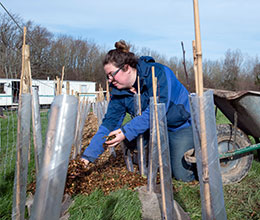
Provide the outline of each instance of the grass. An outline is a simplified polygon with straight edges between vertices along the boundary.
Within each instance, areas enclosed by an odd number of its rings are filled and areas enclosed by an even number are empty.
[[[254,160],[252,166],[247,176],[239,183],[234,184],[230,185],[223,186],[224,194],[225,207],[227,215],[227,219],[231,220],[250,219],[260,219],[260,163]],[[192,220],[197,220],[201,219],[201,215],[200,192],[199,185],[192,185],[192,184],[174,180],[173,183],[175,188],[177,192],[174,193],[174,198],[190,216]]]
[[[1,177],[0,186],[0,219],[3,220],[11,219],[12,202],[13,184],[13,180],[14,172],[12,172],[7,174],[5,179],[4,182],[2,178]]]
[[[100,219],[105,220],[111,219],[116,220],[122,219],[124,220],[141,219],[141,205],[137,193],[124,189],[111,193],[106,197],[103,192],[97,189],[95,192],[88,196],[82,195],[78,195],[73,198],[74,201],[69,210],[71,220],[78,219]],[[229,185],[223,187],[224,193],[225,206],[228,219],[234,220],[239,219],[251,219],[253,220],[260,219],[260,162],[255,160],[252,165],[252,167],[248,174],[240,183]],[[201,219],[201,208],[199,184],[184,183],[184,182],[173,180],[173,184],[175,189],[174,198],[190,216],[192,220]],[[11,169],[6,173],[5,178],[0,177],[0,219],[3,220],[11,219],[13,185],[14,169]],[[219,110],[216,116],[217,123],[230,123]],[[7,142],[7,132],[3,132],[4,124],[6,119],[2,119],[1,139],[2,143]],[[33,152],[32,155],[32,160],[29,166],[29,170],[28,183],[34,178],[32,174],[34,169],[33,158]],[[46,113],[42,117],[43,121],[42,126],[42,130],[46,130],[47,126]],[[14,137],[9,137],[9,142],[16,140],[16,132]],[[130,116],[128,114],[123,122],[125,123],[130,120]],[[0,154],[0,165],[3,158],[4,154]],[[43,132],[43,140],[45,140],[45,132]],[[12,134],[10,130],[8,135]],[[14,125],[16,125],[16,121],[14,121]]]
[[[11,219],[12,205],[13,195],[12,197],[13,191],[13,185],[15,169],[16,153],[17,124],[17,112],[5,112],[4,114],[9,116],[5,118],[1,118],[1,146],[6,148],[2,151],[0,157],[0,198],[0,219],[3,220]],[[28,164],[28,174],[27,181],[28,183],[32,182],[35,177],[34,174],[35,168],[34,161],[33,144],[31,144],[30,156],[31,158]],[[42,139],[45,140],[45,132],[47,128],[47,112],[41,113],[42,129]],[[6,162],[6,168],[3,167]],[[31,138],[31,143],[34,141]]]
[[[223,113],[217,108],[216,117],[216,123],[219,124],[230,124],[232,123],[228,120],[230,119],[227,119]]]
[[[137,192],[133,192],[125,189],[122,189],[111,193],[106,197],[101,190],[97,190],[90,195],[89,196],[79,195],[74,198],[74,202],[69,211],[70,215],[70,219],[76,219],[81,220],[85,219],[106,220],[126,220],[141,219],[141,204],[138,198]]]

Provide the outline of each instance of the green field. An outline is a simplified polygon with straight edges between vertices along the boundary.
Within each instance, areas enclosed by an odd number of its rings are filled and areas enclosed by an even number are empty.
[[[99,190],[96,191],[88,196],[78,195],[73,198],[74,202],[69,211],[71,220],[78,219],[93,219],[98,220],[111,219],[115,220],[119,219],[132,220],[136,220],[141,219],[141,205],[137,193],[125,189],[121,189],[106,196]],[[248,174],[240,183],[224,186],[224,192],[225,206],[228,218],[229,219],[260,219],[260,164],[256,157]],[[192,184],[179,181],[173,180],[173,184],[175,189],[174,198],[183,208],[190,215],[191,219],[201,219],[201,210],[199,186],[198,184]],[[5,175],[0,177],[0,219],[11,219],[12,198],[14,169],[10,169]],[[29,174],[28,181],[31,181],[33,177],[31,174],[34,169],[33,160],[33,153],[31,153],[32,159],[29,165]],[[219,111],[216,117],[217,123],[227,123],[228,121]],[[47,125],[46,114],[44,114],[42,124],[44,136]],[[1,132],[1,140],[6,142],[7,134],[6,132]],[[8,119],[0,119],[3,127]],[[1,153],[0,158],[0,162],[5,157]],[[16,139],[16,133],[12,138]],[[128,115],[126,120],[130,120]],[[6,131],[10,134],[12,131]],[[16,122],[12,123],[16,126]]]

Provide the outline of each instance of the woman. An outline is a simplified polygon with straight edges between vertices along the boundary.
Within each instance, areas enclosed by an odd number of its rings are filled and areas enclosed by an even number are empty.
[[[106,142],[109,147],[115,146],[124,140],[130,142],[137,138],[137,136],[144,133],[149,130],[150,124],[150,116],[149,103],[150,99],[153,95],[152,84],[152,74],[151,67],[154,66],[157,79],[157,94],[161,103],[165,103],[166,108],[169,143],[172,174],[177,180],[190,181],[194,180],[194,173],[191,166],[184,160],[184,153],[193,147],[193,140],[188,99],[188,92],[185,87],[181,84],[169,68],[159,63],[156,63],[152,57],[143,57],[137,58],[134,53],[130,52],[129,47],[123,40],[115,43],[116,49],[110,50],[107,54],[103,62],[104,70],[111,87],[112,87],[111,95],[111,99],[108,106],[107,112],[99,129],[82,155],[82,159],[86,165],[90,162],[94,162],[104,151],[103,144],[105,141],[104,136],[116,135],[114,139]],[[135,116],[134,101],[134,95],[137,91],[137,75],[140,79],[140,85],[142,114],[135,117],[129,122],[122,127],[122,123],[126,113]]]

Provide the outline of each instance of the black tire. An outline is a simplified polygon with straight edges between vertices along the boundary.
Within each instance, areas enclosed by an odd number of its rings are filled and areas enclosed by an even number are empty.
[[[229,184],[236,183],[242,180],[246,176],[250,169],[252,164],[253,158],[253,154],[241,154],[243,155],[238,155],[231,158],[221,159],[220,164],[222,179],[223,184]],[[229,150],[235,150],[249,146],[251,143],[246,134],[241,130],[237,128],[236,131],[236,141],[235,138],[235,130],[233,126],[228,124],[221,124],[217,126],[218,148],[220,154],[228,151]]]

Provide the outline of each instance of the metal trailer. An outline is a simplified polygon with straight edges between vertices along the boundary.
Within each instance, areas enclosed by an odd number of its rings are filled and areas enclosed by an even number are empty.
[[[0,106],[3,107],[18,106],[20,86],[20,79],[10,79],[0,78]],[[69,81],[70,91],[78,92],[80,97],[81,98],[85,97],[89,101],[94,103],[96,96],[96,82],[84,81],[70,81],[66,80],[63,81],[62,92],[64,95],[66,92],[67,81],[68,83]],[[48,80],[40,80],[32,79],[32,86],[38,88],[39,96],[39,101],[41,106],[47,106],[51,104],[55,96],[55,91],[57,86],[56,81],[47,79]]]
[[[259,160],[260,158],[260,96],[260,92],[252,91],[234,91],[220,90],[214,89],[214,102],[216,106],[216,115],[218,107],[224,115],[228,118],[231,124],[218,124],[217,127],[218,151],[219,151],[220,166],[223,184],[232,184],[241,181],[246,176],[250,169],[254,158],[253,151],[257,151]],[[194,156],[194,150],[191,150],[185,153],[185,159],[190,162],[196,162],[196,158]],[[254,139],[256,144],[252,144],[249,135]]]

